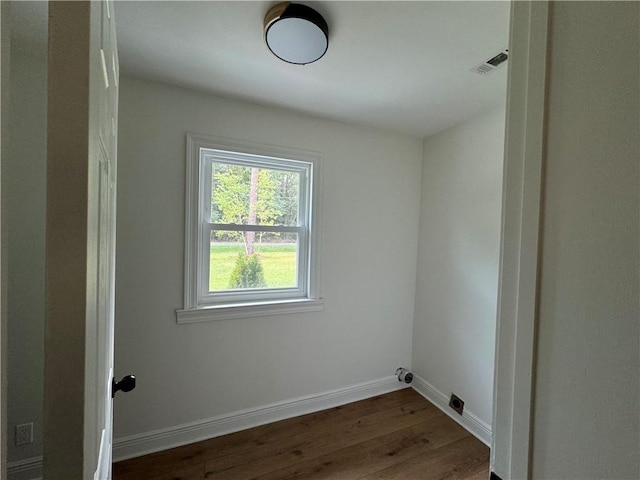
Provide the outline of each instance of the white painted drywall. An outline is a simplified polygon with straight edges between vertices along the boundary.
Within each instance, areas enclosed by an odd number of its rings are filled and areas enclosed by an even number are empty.
[[[47,6],[44,2],[12,2],[10,12],[11,30],[9,94],[8,105],[7,135],[3,137],[8,143],[2,166],[3,223],[6,230],[8,282],[7,303],[8,327],[8,450],[7,454],[9,462],[41,455],[42,445],[44,286],[45,235],[46,137],[47,52],[46,48]],[[14,441],[14,425],[34,422],[34,443],[16,447]]]
[[[359,127],[145,81],[122,78],[120,96],[116,301],[116,377],[132,372],[138,376],[138,386],[134,392],[115,398],[115,438],[200,420],[296,397],[342,388],[392,375],[398,365],[411,365],[411,338],[414,304],[422,151],[421,139]],[[176,325],[175,310],[182,307],[183,281],[186,134],[190,132],[323,152],[323,184],[321,265],[324,312]]]
[[[465,401],[465,410],[491,426],[499,251],[500,243],[501,194],[505,123],[505,107],[500,105],[464,123],[424,140],[421,217],[413,344],[413,371],[446,396],[455,393]]]
[[[639,33],[640,5],[636,2],[553,2],[551,6],[549,50],[547,140],[545,166],[540,281],[538,342],[533,431],[532,478],[541,479],[631,479],[640,476],[639,333],[639,212],[640,54]]]

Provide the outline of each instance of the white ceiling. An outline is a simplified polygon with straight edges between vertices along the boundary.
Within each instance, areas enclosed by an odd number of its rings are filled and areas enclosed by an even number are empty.
[[[277,2],[229,1],[189,2],[146,1],[142,2],[116,2],[116,19],[121,71],[132,76],[157,80],[213,93],[291,109],[341,121],[397,131],[420,137],[426,137],[463,121],[485,109],[504,101],[506,97],[506,68],[500,68],[485,77],[470,70],[506,47],[508,42],[509,2],[358,1],[301,2],[318,10],[329,23],[329,50],[317,63],[301,66],[288,64],[279,60],[268,51],[262,37],[263,18],[268,8]]]

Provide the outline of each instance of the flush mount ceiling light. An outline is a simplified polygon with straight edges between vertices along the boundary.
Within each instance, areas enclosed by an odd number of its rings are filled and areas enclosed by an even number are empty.
[[[264,33],[266,44],[272,53],[285,62],[302,65],[314,62],[321,58],[325,53],[328,47],[328,26],[323,17],[315,10],[305,5],[287,2],[283,2],[274,6],[267,12],[264,22]]]

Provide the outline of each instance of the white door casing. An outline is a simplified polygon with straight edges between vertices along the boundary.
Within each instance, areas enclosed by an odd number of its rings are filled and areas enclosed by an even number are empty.
[[[45,340],[44,473],[46,479],[91,479],[106,480],[111,477],[111,467],[113,347],[115,246],[116,148],[118,84],[118,63],[112,0],[107,1],[49,2],[49,44],[48,101],[46,301]]]
[[[544,126],[547,70],[549,3],[532,0],[522,1],[512,0],[511,7],[507,109],[503,187],[502,225],[494,388],[491,457],[491,470],[503,479],[526,479],[530,477],[530,457],[531,423],[535,369],[535,341],[537,322],[537,306],[540,216],[542,192],[542,177],[545,134]]]
[[[6,228],[2,227],[2,220],[0,224],[0,479],[6,478],[7,456],[7,383],[7,326],[8,322],[7,309],[7,293],[8,287]],[[0,161],[6,161],[6,140],[8,120],[9,82],[9,53],[10,49],[9,14],[10,5],[3,1],[0,5],[0,121],[1,128],[0,143]],[[0,210],[0,220],[5,218],[5,203],[1,201]]]

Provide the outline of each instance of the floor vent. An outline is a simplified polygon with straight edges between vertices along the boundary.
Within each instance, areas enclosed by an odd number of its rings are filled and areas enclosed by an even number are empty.
[[[481,75],[485,75],[491,73],[502,65],[507,61],[508,57],[508,49],[504,49],[504,50],[477,66],[471,70]]]

